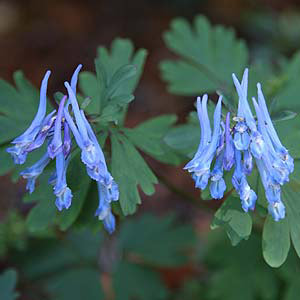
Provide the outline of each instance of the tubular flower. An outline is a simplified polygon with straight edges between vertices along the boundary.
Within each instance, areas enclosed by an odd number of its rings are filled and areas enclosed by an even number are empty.
[[[196,187],[202,189],[202,190],[206,188],[210,175],[210,170],[211,164],[216,153],[221,134],[221,107],[222,97],[219,97],[218,103],[215,110],[214,115],[214,129],[211,137],[210,124],[209,119],[208,119],[206,103],[207,103],[207,96],[205,95],[202,100],[202,104],[200,98],[197,99],[197,107],[198,113],[201,129],[201,139],[199,147],[194,157],[184,168],[188,170],[192,175],[195,182]],[[207,131],[207,127],[209,130]]]
[[[51,71],[47,71],[41,84],[39,108],[37,114],[29,127],[23,134],[12,141],[14,145],[6,150],[12,155],[15,164],[23,164],[26,160],[27,154],[32,151],[39,148],[46,142],[47,144],[47,151],[40,160],[20,173],[23,178],[27,179],[27,183],[26,187],[30,194],[34,191],[36,179],[44,170],[51,160],[55,159],[56,167],[54,172],[52,172],[48,181],[53,187],[53,191],[56,198],[55,203],[58,210],[68,209],[71,205],[73,196],[71,190],[67,184],[67,169],[69,164],[72,163],[72,147],[78,146],[81,150],[81,160],[85,165],[89,176],[97,182],[99,194],[99,204],[95,214],[103,223],[105,229],[111,234],[115,229],[115,218],[112,212],[111,203],[119,200],[119,191],[118,186],[108,170],[104,154],[99,144],[96,136],[83,110],[80,110],[76,97],[76,89],[78,78],[82,65],[79,65],[74,72],[71,79],[71,83],[65,82],[68,96],[64,96],[60,102],[57,114],[55,110],[46,115],[46,95],[48,79]],[[72,140],[73,136],[77,145],[72,145]]]
[[[47,71],[42,81],[40,93],[40,100],[39,104],[38,111],[31,124],[28,128],[23,134],[16,138],[11,142],[15,146],[7,148],[7,152],[11,154],[14,160],[14,164],[23,164],[26,160],[27,155],[29,151],[28,149],[34,141],[42,128],[43,123],[44,125],[44,120],[46,112],[46,97],[48,80],[50,76],[51,72]]]
[[[214,119],[214,130],[212,135],[207,112],[207,95],[197,99],[197,109],[201,132],[201,137],[197,152],[194,157],[184,168],[191,173],[197,188],[205,189],[210,179],[210,191],[212,198],[219,199],[223,197],[226,187],[223,177],[224,170],[229,171],[233,166],[232,184],[240,198],[242,207],[244,211],[254,210],[257,197],[256,193],[250,187],[247,180],[247,176],[251,174],[255,163],[257,167],[265,192],[266,198],[268,202],[268,210],[276,222],[285,217],[285,208],[281,198],[281,186],[288,182],[290,173],[293,172],[294,167],[293,158],[289,155],[288,151],[282,144],[273,125],[270,117],[262,90],[261,85],[257,83],[258,99],[252,98],[257,120],[253,116],[252,112],[247,99],[248,79],[248,69],[245,69],[241,83],[233,73],[232,77],[239,98],[236,116],[231,117],[229,111],[226,115],[225,124],[221,121],[221,96],[215,108]],[[220,127],[225,127],[223,133]]]

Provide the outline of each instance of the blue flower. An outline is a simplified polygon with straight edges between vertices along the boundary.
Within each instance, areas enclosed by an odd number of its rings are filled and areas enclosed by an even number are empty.
[[[200,144],[194,158],[183,168],[188,170],[191,173],[193,173],[193,179],[195,180],[196,186],[202,190],[206,188],[210,174],[210,167],[215,154],[217,149],[218,144],[220,140],[221,134],[221,109],[222,97],[220,96],[214,112],[214,128],[212,138],[211,136],[210,123],[208,118],[206,105],[207,101],[207,96],[202,98],[202,105],[199,97],[197,103],[197,107],[199,120],[201,128],[201,137]]]
[[[48,164],[50,160],[48,153],[46,152],[40,160],[30,167],[20,172],[20,175],[25,179],[27,179],[27,183],[26,188],[29,192],[30,194],[34,191],[35,187],[35,182],[38,176],[42,173],[44,169]]]
[[[68,123],[68,122],[65,121],[64,124],[64,134],[63,151],[65,157],[66,157],[70,154],[72,145],[71,135],[70,130]]]
[[[225,143],[226,141],[225,147],[225,151],[223,161],[223,166],[224,170],[229,171],[232,167],[234,164],[234,147],[233,140],[231,135],[230,124],[230,112],[228,112],[226,116],[225,131]]]
[[[98,218],[98,219],[103,221],[104,226],[109,233],[111,234],[115,229],[115,218],[111,212],[111,202],[114,201],[118,201],[119,197],[119,193],[118,186],[110,175],[109,175],[100,182],[98,180],[97,184],[99,197],[99,205],[97,209],[95,214]]]
[[[59,211],[63,210],[64,208],[67,209],[71,206],[72,197],[73,197],[72,193],[70,189],[67,185],[66,178],[67,169],[69,161],[69,159],[65,160],[65,158],[63,153],[62,151],[57,154],[56,159],[56,177],[54,181],[55,182],[54,191],[55,196],[56,194],[56,199],[55,203]]]
[[[226,191],[226,186],[225,182],[223,178],[223,164],[224,150],[217,156],[216,161],[214,167],[211,173],[210,193],[213,199],[222,199],[224,195],[225,189]]]
[[[14,146],[7,149],[7,152],[11,154],[14,160],[14,164],[22,164],[26,161],[27,153],[28,153],[27,149],[34,141],[41,129],[45,117],[46,111],[46,97],[48,80],[51,73],[50,71],[47,71],[44,77],[41,85],[40,96],[40,101],[37,114],[31,124],[28,128],[23,134],[16,138],[11,142]]]
[[[84,164],[91,169],[98,165],[98,150],[96,146],[91,140],[88,133],[85,122],[80,111],[77,100],[73,91],[71,87],[68,82],[65,82],[65,85],[68,91],[69,99],[71,103],[75,117],[76,123],[75,127],[69,123],[71,129],[82,151],[81,154],[81,159]],[[75,128],[75,132],[73,131]]]
[[[260,133],[258,132],[255,120],[252,114],[247,98],[248,76],[248,69],[246,68],[243,75],[242,81],[240,84],[235,74],[232,75],[233,79],[239,98],[238,117],[239,115],[240,119],[245,121],[242,127],[244,131],[250,131],[250,137],[248,133],[245,137],[246,142],[244,143],[249,145],[249,136],[250,138],[250,149],[255,158],[261,158],[262,154],[264,150],[264,142],[262,137]],[[237,142],[237,149],[244,150],[248,149],[248,147],[245,147],[246,145],[239,146],[238,141]],[[243,127],[247,125],[247,129]]]
[[[62,150],[63,143],[62,142],[61,128],[62,126],[62,120],[64,108],[64,104],[66,99],[66,96],[64,96],[61,101],[59,107],[55,122],[54,134],[52,139],[49,145],[48,146],[48,152],[51,159],[52,159],[58,155]]]
[[[273,202],[269,203],[268,207],[268,211],[273,217],[275,221],[280,221],[280,220],[285,218],[285,207],[281,201],[277,201],[279,202]]]
[[[232,183],[239,196],[241,200],[243,210],[247,213],[250,208],[250,210],[254,210],[257,197],[256,193],[251,189],[247,181],[242,165],[241,157],[241,153],[239,150],[235,149],[235,168],[234,173],[232,179]]]
[[[286,169],[287,167],[289,173],[293,172],[294,168],[293,158],[289,155],[288,151],[282,144],[277,134],[270,117],[263,94],[260,83],[257,84],[258,94],[258,101],[262,114],[262,118],[265,125],[266,130],[270,138],[275,151],[286,166]]]
[[[253,161],[251,153],[249,150],[245,150],[244,152],[243,150],[243,170],[246,175],[250,175],[252,171],[253,167]]]

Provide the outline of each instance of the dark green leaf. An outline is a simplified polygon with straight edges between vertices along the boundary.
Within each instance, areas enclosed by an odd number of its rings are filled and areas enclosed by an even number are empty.
[[[119,240],[120,246],[129,256],[136,257],[146,263],[163,267],[167,267],[179,265],[186,263],[187,258],[184,254],[193,244],[195,241],[195,236],[192,227],[187,225],[177,225],[172,216],[167,216],[160,218],[150,215],[144,215],[143,217],[124,223],[121,229]]]
[[[188,95],[195,95],[205,92],[212,92],[219,90],[226,94],[232,89],[231,76],[233,72],[240,75],[247,64],[248,58],[248,53],[246,48],[244,42],[236,39],[233,31],[219,26],[212,27],[204,16],[197,16],[192,27],[185,19],[178,18],[172,21],[170,30],[164,34],[164,39],[167,47],[179,55],[181,59],[177,61],[163,61],[160,66],[162,73],[162,77],[168,82],[170,91],[177,94]]]
[[[115,300],[129,300],[133,299],[140,300],[155,300],[166,299],[167,291],[158,274],[151,270],[140,266],[139,265],[121,262],[115,271],[113,278],[113,286],[116,293]]]

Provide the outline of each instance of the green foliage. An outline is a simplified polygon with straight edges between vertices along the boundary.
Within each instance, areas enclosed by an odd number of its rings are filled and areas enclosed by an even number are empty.
[[[217,211],[212,222],[211,226],[212,230],[221,226],[224,228],[227,234],[231,241],[232,245],[236,246],[243,239],[247,240],[251,234],[252,224],[252,220],[250,215],[242,210],[241,205],[239,198],[233,197],[228,197],[223,203],[221,207]]]
[[[167,81],[169,91],[176,94],[187,95],[195,95],[205,92],[213,92],[220,89],[224,94],[228,94],[232,86],[231,75],[234,72],[240,75],[248,62],[248,52],[244,42],[236,39],[233,31],[220,26],[213,27],[204,16],[197,16],[192,27],[185,19],[178,18],[172,21],[171,25],[171,29],[164,34],[164,39],[168,48],[181,57],[176,61],[163,61],[160,66],[163,79]]]
[[[0,294],[1,300],[13,300],[17,298],[18,297],[18,293],[15,292],[15,290],[17,279],[17,272],[13,269],[9,269],[0,274]]]
[[[88,97],[92,100],[85,110],[90,114],[97,115],[96,120],[99,120],[101,124],[111,121],[124,121],[127,104],[134,99],[133,92],[137,85],[142,73],[144,64],[147,54],[146,49],[141,49],[134,53],[134,46],[130,40],[118,38],[112,42],[110,53],[105,47],[99,47],[97,51],[98,55],[95,61],[96,74],[89,72],[82,72],[79,77],[79,85],[84,97]]]
[[[134,213],[136,209],[136,205],[141,203],[140,197],[136,186],[139,185],[145,194],[150,195],[154,193],[154,184],[157,183],[157,179],[142,157],[131,142],[123,135],[116,132],[115,131],[111,138],[112,144],[112,173],[116,181],[118,182],[120,191],[120,203],[122,210],[125,215]]]
[[[115,272],[114,277],[113,287],[116,292],[116,300],[128,300],[132,299],[143,300],[157,300],[166,299],[167,293],[168,295],[166,288],[163,284],[158,274],[151,269],[145,268],[135,264],[123,262],[119,265]]]
[[[186,263],[186,257],[182,255],[194,244],[195,240],[194,232],[191,227],[186,225],[180,226],[174,224],[174,216],[170,216],[159,219],[151,215],[144,215],[143,217],[133,221],[127,221],[121,229],[119,240],[120,245],[127,254],[140,259],[147,264],[159,266],[172,267]]]

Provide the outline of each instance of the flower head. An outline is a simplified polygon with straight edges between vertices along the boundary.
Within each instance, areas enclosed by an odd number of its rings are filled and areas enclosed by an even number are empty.
[[[210,190],[211,196],[215,199],[219,199],[223,197],[226,187],[223,177],[223,171],[229,171],[234,165],[234,170],[232,178],[232,184],[240,198],[242,207],[244,211],[254,210],[257,197],[256,193],[252,190],[247,180],[247,176],[251,174],[253,170],[255,162],[258,169],[268,203],[268,210],[276,222],[285,217],[285,207],[281,200],[281,186],[289,181],[289,175],[294,169],[293,159],[289,154],[287,149],[282,145],[271,120],[262,91],[260,84],[257,84],[258,92],[258,103],[254,97],[253,102],[256,114],[257,122],[253,115],[247,99],[248,79],[248,69],[245,69],[241,83],[233,73],[233,81],[239,98],[238,107],[236,115],[232,117],[232,123],[230,113],[226,113],[225,128],[225,133],[221,131],[222,122],[221,119],[221,101],[219,100],[215,110],[214,119],[214,131],[212,136],[206,107],[207,105],[207,97],[205,94],[202,99],[198,96],[197,103],[197,108],[201,132],[201,137],[198,149],[194,157],[184,168],[191,172],[197,188],[205,189],[210,179]],[[211,167],[214,160],[214,166],[211,172]]]

